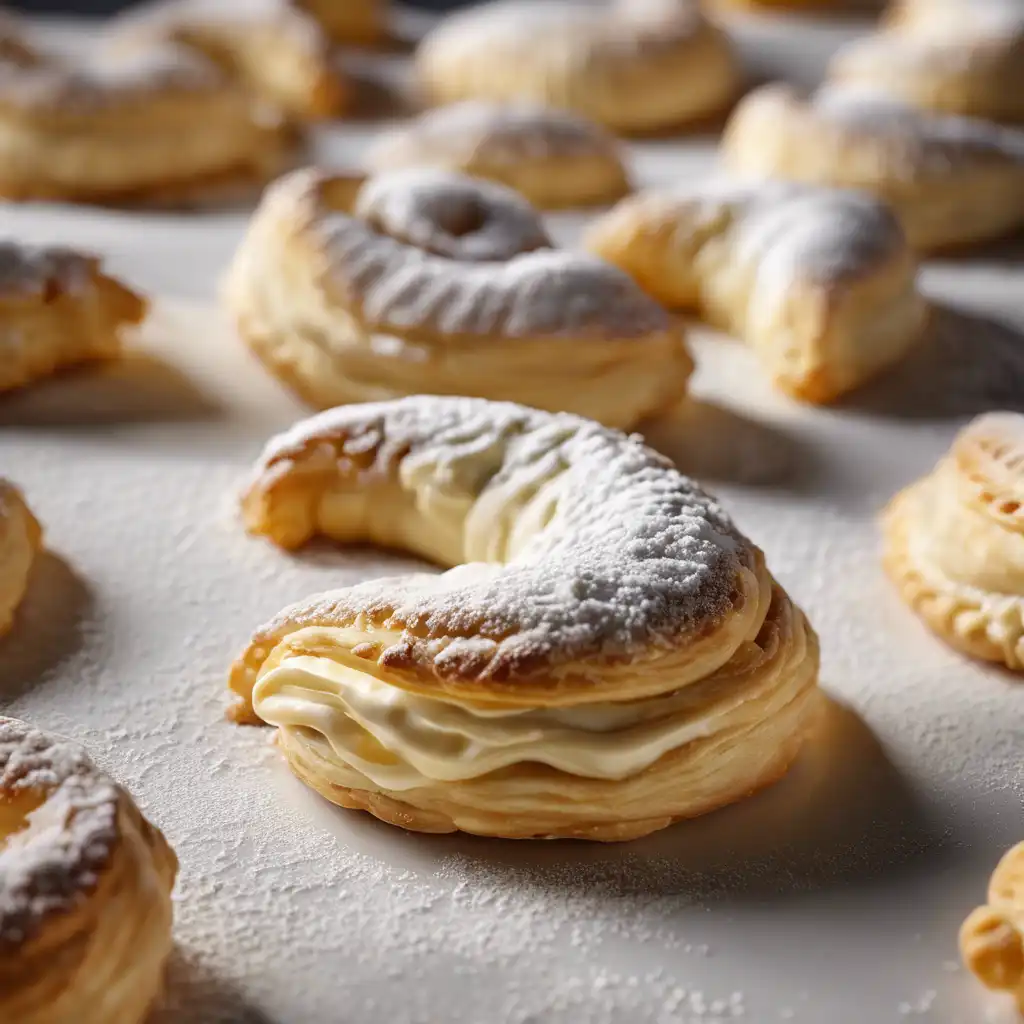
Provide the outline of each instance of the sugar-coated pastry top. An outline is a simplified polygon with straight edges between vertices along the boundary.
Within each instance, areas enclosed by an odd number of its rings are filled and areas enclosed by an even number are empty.
[[[1018,532],[1024,532],[1024,415],[1005,412],[987,414],[976,419],[958,435],[952,450],[952,455],[962,480],[973,492],[974,501],[1003,527]]]

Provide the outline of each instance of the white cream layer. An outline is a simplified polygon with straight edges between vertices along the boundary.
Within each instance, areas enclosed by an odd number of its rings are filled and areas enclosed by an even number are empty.
[[[604,703],[570,708],[518,709],[488,709],[410,693],[357,670],[324,657],[297,655],[261,677],[254,688],[253,707],[261,719],[282,729],[311,729],[323,736],[339,759],[361,773],[383,790],[400,791],[433,782],[458,782],[524,762],[544,764],[581,777],[618,780],[640,773],[669,751],[717,731],[718,719],[732,711],[740,700],[716,700],[698,712],[685,692],[623,704]]]

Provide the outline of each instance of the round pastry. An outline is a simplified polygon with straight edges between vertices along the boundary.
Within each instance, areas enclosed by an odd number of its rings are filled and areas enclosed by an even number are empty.
[[[64,248],[26,246],[11,242],[0,242],[0,392],[24,385],[77,365],[116,358],[121,348],[120,335],[126,327],[141,322],[148,307],[143,298],[101,270],[100,259]]]
[[[961,927],[960,946],[964,963],[988,988],[1013,994],[1020,1012],[1024,1015],[1024,841],[1010,850],[999,863],[991,879],[988,896],[988,905],[974,910]]]
[[[502,101],[520,100],[573,110],[620,132],[641,132],[675,128],[704,120],[725,110],[738,92],[741,74],[725,34],[705,20],[692,0],[627,0],[599,5],[578,2],[552,3],[547,0],[498,0],[452,15],[423,40],[417,56],[418,77],[428,97],[437,105],[474,98]]]
[[[29,509],[19,491],[0,477],[0,636],[8,632],[12,624],[15,613],[25,594],[34,562],[42,543],[42,529]]]
[[[423,574],[368,582],[294,604],[257,632],[232,671],[231,686],[241,700],[234,717],[278,726],[277,740],[295,773],[329,800],[412,830],[516,837],[574,837],[608,841],[631,839],[732,802],[781,777],[798,751],[817,705],[818,641],[803,616],[767,571],[762,554],[697,486],[640,441],[582,419],[473,399],[420,397],[334,409],[306,421],[269,443],[242,504],[247,528],[288,549],[321,535],[342,543],[361,541],[402,548],[453,568],[439,576]]]
[[[201,201],[260,183],[279,173],[291,160],[294,150],[292,131],[253,102],[249,93],[199,53],[181,47],[155,46],[128,54],[106,54],[101,61],[71,65],[39,53],[31,63],[0,60],[0,197],[16,200],[48,199],[78,201],[171,203]]]
[[[550,209],[606,203],[621,198],[630,188],[620,148],[612,136],[599,125],[571,112],[521,103],[498,103],[471,100],[430,111],[374,146],[367,157],[367,167],[376,172],[412,167],[433,167],[499,182],[517,190],[539,209]]]
[[[674,404],[684,393],[692,366],[682,327],[619,270],[591,256],[553,249],[537,214],[521,196],[499,185],[433,170],[394,172],[361,184],[359,179],[309,170],[290,175],[269,189],[227,276],[226,298],[244,339],[272,371],[318,407],[422,393],[475,395],[582,414],[614,426],[631,425]]]
[[[867,190],[888,202],[899,216],[912,246],[919,250],[930,251],[996,238],[1017,230],[1024,222],[1024,133],[978,120],[921,112],[860,90],[829,87],[808,99],[786,85],[770,85],[753,92],[739,104],[726,129],[723,146],[727,163],[738,173]]]
[[[885,567],[907,603],[945,640],[963,652],[1020,671],[1024,670],[1024,415],[1000,412],[979,417],[959,434],[951,450],[928,476],[901,492],[891,503],[884,516]]]
[[[866,37],[844,47],[830,64],[829,77],[837,81],[865,85],[893,99],[927,110],[1008,122],[1024,121],[1024,8],[1018,0],[904,0],[894,6],[887,30]]]
[[[141,1024],[161,991],[165,962],[172,948],[170,895],[177,869],[177,859],[161,833],[145,820],[129,794],[98,770],[81,747],[9,718],[0,717],[0,1020],[26,1024]]]
[[[902,357],[921,334],[927,319],[927,306],[916,287],[917,264],[897,220],[885,205],[865,194],[778,182],[734,184],[718,180],[661,191],[650,191],[625,200],[591,227],[586,244],[594,252],[625,270],[655,299],[670,308],[690,311],[752,345],[779,388],[797,397],[812,402],[830,402]]]

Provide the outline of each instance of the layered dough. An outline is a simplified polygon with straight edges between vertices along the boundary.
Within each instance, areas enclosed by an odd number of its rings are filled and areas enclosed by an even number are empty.
[[[867,190],[889,203],[898,215],[914,248],[929,251],[983,241],[1011,233],[1024,224],[1024,133],[979,120],[924,112],[879,97],[871,91],[834,86],[806,98],[787,85],[770,85],[753,92],[739,104],[726,129],[723,148],[727,164],[740,174]]]
[[[33,565],[42,543],[42,529],[25,502],[20,492],[4,479],[0,477],[0,637],[8,632],[12,625],[15,613],[26,593]]]
[[[504,103],[470,100],[428,112],[375,145],[367,158],[368,167],[375,172],[412,167],[434,167],[502,183],[521,193],[537,208],[549,209],[607,203],[619,199],[630,189],[620,147],[609,133],[594,122],[571,112],[524,103]]]
[[[1015,671],[1024,671],[1024,416],[1012,412],[984,415],[965,428],[931,474],[898,494],[884,516],[885,567],[907,603],[947,642],[970,655],[1002,664]]]
[[[0,59],[0,197],[12,200],[55,200],[170,204],[203,202],[248,190],[281,172],[293,158],[295,138],[290,128],[275,112],[258,103],[243,85],[194,49],[171,45],[154,45],[69,61],[36,51],[25,42],[21,59]]]
[[[675,403],[683,395],[692,366],[681,326],[621,271],[595,257],[554,249],[537,214],[520,195],[496,184],[432,170],[393,172],[367,181],[310,170],[288,176],[268,191],[229,272],[224,296],[245,340],[268,367],[312,403],[321,407],[421,393],[471,395],[578,413],[617,427],[630,425]]]
[[[863,194],[784,183],[734,184],[718,180],[669,190],[647,192],[624,201],[593,225],[587,237],[588,248],[628,272],[645,290],[669,308],[692,311],[751,345],[780,389],[802,399],[819,403],[833,400],[899,359],[922,333],[928,310],[916,287],[917,264],[898,222],[885,205]]]
[[[715,116],[726,109],[740,89],[738,65],[724,34],[701,15],[694,0],[620,0],[616,3],[550,2],[546,0],[497,0],[450,16],[424,40],[417,55],[418,78],[428,98],[439,105],[474,98],[501,101],[526,101],[573,110],[620,132],[644,132],[676,128]]]
[[[128,793],[98,770],[81,747],[15,720],[0,717],[0,1019],[24,1024],[142,1024],[161,991],[165,962],[172,948],[170,896],[178,861],[161,833],[144,818]]]
[[[864,85],[894,99],[922,109],[1005,122],[1024,121],[1024,9],[1018,0],[900,0],[890,9],[885,29],[844,47],[830,65],[829,75],[833,80]]]
[[[421,574],[368,582],[299,601],[259,630],[231,672],[237,720],[270,722],[294,773],[330,800],[413,830],[519,837],[633,838],[741,798],[782,775],[796,754],[817,708],[818,644],[810,625],[767,571],[761,552],[742,536],[716,503],[640,441],[581,419],[472,399],[421,397],[331,410],[306,421],[269,443],[242,502],[247,528],[285,548],[297,548],[316,536],[401,548],[453,568],[439,576]]]
[[[1024,1015],[1024,842],[1007,851],[992,876],[988,894],[988,904],[972,912],[960,930],[960,947],[965,964],[988,988],[1015,996],[1018,1010]]]
[[[123,330],[142,321],[148,307],[145,300],[116,279],[104,273],[98,258],[59,247],[35,247],[0,241],[0,392],[32,383],[67,368],[117,357],[120,351]]]

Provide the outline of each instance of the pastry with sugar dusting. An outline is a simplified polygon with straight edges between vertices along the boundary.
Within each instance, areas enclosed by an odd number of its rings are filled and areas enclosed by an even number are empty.
[[[842,47],[830,65],[829,77],[835,81],[866,86],[886,96],[926,110],[1011,123],[1024,122],[1024,6],[1017,0],[900,0],[887,11],[885,29]]]
[[[920,251],[934,251],[998,238],[1019,230],[1024,223],[1024,132],[977,119],[929,113],[887,99],[870,90],[839,85],[827,86],[808,98],[790,86],[775,84],[756,90],[739,103],[727,126],[722,146],[728,168],[743,175],[866,190],[887,202],[899,216],[911,244]]]
[[[0,241],[0,392],[27,385],[69,368],[116,358],[121,350],[121,336],[125,329],[142,321],[147,309],[146,300],[102,270],[99,258],[60,247],[36,247]]]
[[[610,203],[631,190],[621,148],[607,130],[582,115],[523,102],[501,103],[479,100],[470,100],[433,110],[381,140],[369,153],[366,164],[374,173],[409,167],[435,167],[501,183],[518,191],[541,210]]]
[[[391,172],[367,180],[309,169],[286,177],[269,189],[232,264],[224,295],[243,337],[268,368],[312,403],[321,407],[421,393],[469,395],[586,415],[612,426],[629,426],[674,404],[684,394],[692,366],[682,326],[621,271],[594,256],[555,249],[534,209],[518,193],[497,184],[430,169]]]
[[[27,590],[33,566],[42,543],[42,528],[32,513],[20,492],[10,483],[0,477],[0,636],[6,634],[12,626],[17,608],[21,603]]]
[[[496,0],[447,17],[421,44],[416,59],[418,79],[428,99],[439,105],[469,99],[530,102],[573,110],[619,132],[648,132],[683,127],[721,114],[737,95],[741,81],[737,61],[724,34],[701,14],[695,0],[620,0],[612,3],[550,2],[546,0]]]
[[[670,309],[693,311],[712,324],[741,338],[756,352],[777,386],[800,399],[820,403],[834,400],[901,358],[920,336],[927,320],[927,306],[916,287],[917,262],[895,217],[884,204],[865,194],[782,182],[732,183],[717,180],[644,193],[625,200],[591,226],[586,239],[587,248],[628,272],[647,292]]]
[[[242,501],[246,528],[289,550],[318,537],[404,549],[451,569],[371,581],[300,600],[258,630],[230,673],[238,721],[270,723],[294,774],[336,804],[365,811],[405,829],[523,838],[568,837],[613,841],[635,838],[740,799],[782,776],[796,756],[819,708],[817,638],[803,615],[770,574],[762,555],[712,498],[641,441],[580,418],[476,399],[417,396],[397,401],[335,408],[306,420],[268,443]]]
[[[883,521],[885,567],[904,599],[934,632],[958,649],[977,658],[999,663],[1015,671],[1024,671],[1024,416],[1016,413],[992,413],[977,418],[958,435],[950,451],[929,475],[899,493],[887,508]]]
[[[80,746],[19,721],[0,716],[0,1021],[26,1024],[142,1024],[161,993],[165,963],[172,948],[172,908],[170,894],[177,871],[177,859],[161,833],[145,819],[129,794],[99,770]]]
[[[992,875],[988,895],[988,904],[970,913],[960,932],[960,946],[964,963],[989,989],[1014,995],[1019,1013],[1024,1014],[1024,841],[1007,852]]]
[[[295,158],[295,136],[291,127],[238,81],[196,50],[168,43],[76,54],[72,60],[39,51],[26,43],[26,59],[0,59],[0,197],[11,200],[59,200],[102,203],[191,204],[237,195],[281,173]]]

